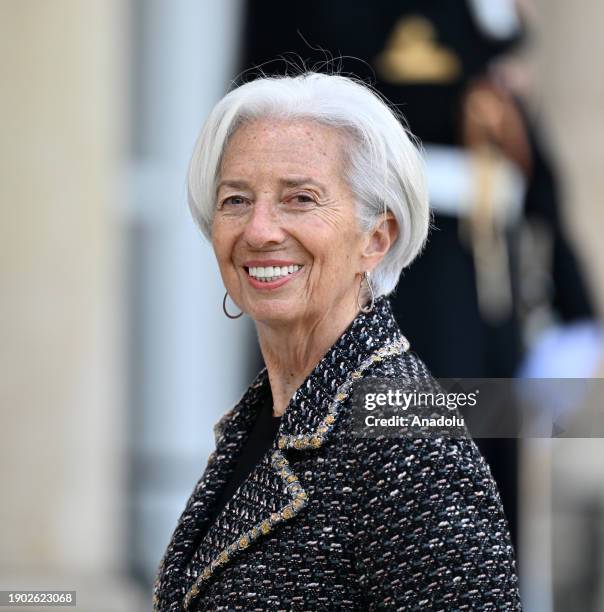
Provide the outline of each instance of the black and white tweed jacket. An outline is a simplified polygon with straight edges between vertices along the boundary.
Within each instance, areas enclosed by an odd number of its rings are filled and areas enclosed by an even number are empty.
[[[351,436],[351,390],[360,377],[429,377],[422,361],[411,352],[396,323],[387,298],[379,298],[371,314],[359,314],[294,395],[284,415],[275,444],[209,527],[209,514],[245,442],[268,381],[266,370],[261,371],[237,405],[216,425],[217,445],[179,520],[160,567],[154,589],[154,611],[267,610],[272,611],[367,610],[390,609],[415,611],[484,610],[521,610],[513,550],[497,490],[487,465],[470,439],[436,438],[367,439]]]

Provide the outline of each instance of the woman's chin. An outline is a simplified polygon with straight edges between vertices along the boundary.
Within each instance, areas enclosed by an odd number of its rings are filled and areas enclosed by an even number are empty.
[[[274,324],[293,322],[299,314],[299,302],[295,303],[291,300],[261,299],[252,301],[246,309],[253,321],[267,324],[276,323]]]

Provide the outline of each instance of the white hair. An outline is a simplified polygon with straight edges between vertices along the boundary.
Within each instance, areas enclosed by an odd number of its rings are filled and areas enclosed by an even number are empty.
[[[195,146],[188,172],[188,202],[194,217],[205,237],[211,240],[211,229],[216,206],[216,191],[223,154],[230,137],[242,123],[260,118],[297,119],[312,120],[342,131],[350,137],[352,146],[347,153],[346,179],[356,199],[356,210],[359,227],[366,233],[382,220],[387,209],[392,212],[398,224],[398,237],[371,275],[375,297],[393,292],[403,268],[411,263],[425,243],[429,225],[429,206],[422,159],[414,138],[403,126],[403,118],[369,87],[346,76],[306,72],[297,76],[264,77],[244,84],[233,90],[220,100],[207,118]]]

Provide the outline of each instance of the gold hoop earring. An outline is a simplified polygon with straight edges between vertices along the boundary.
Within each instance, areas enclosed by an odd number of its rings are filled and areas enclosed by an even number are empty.
[[[226,316],[230,319],[237,319],[242,316],[243,312],[244,311],[241,312],[237,315],[231,315],[227,310],[226,306],[226,302],[228,295],[228,291],[226,291],[223,300],[223,311]]]
[[[375,296],[370,280],[370,275],[369,271],[364,271],[361,277],[359,292],[357,298],[357,304],[361,312],[366,313],[370,313],[373,309],[375,300]],[[369,290],[371,298],[368,305],[362,306],[359,302],[359,298],[362,292],[363,281],[365,281]]]

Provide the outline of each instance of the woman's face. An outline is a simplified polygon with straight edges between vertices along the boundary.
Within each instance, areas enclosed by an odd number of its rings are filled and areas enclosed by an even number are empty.
[[[366,241],[357,226],[352,192],[344,180],[343,136],[335,129],[307,120],[288,121],[269,119],[259,119],[242,125],[232,136],[225,150],[219,176],[216,210],[212,228],[212,242],[226,289],[235,303],[255,320],[270,323],[288,323],[308,321],[328,315],[338,308],[350,309],[355,303],[364,262],[362,254]]]

